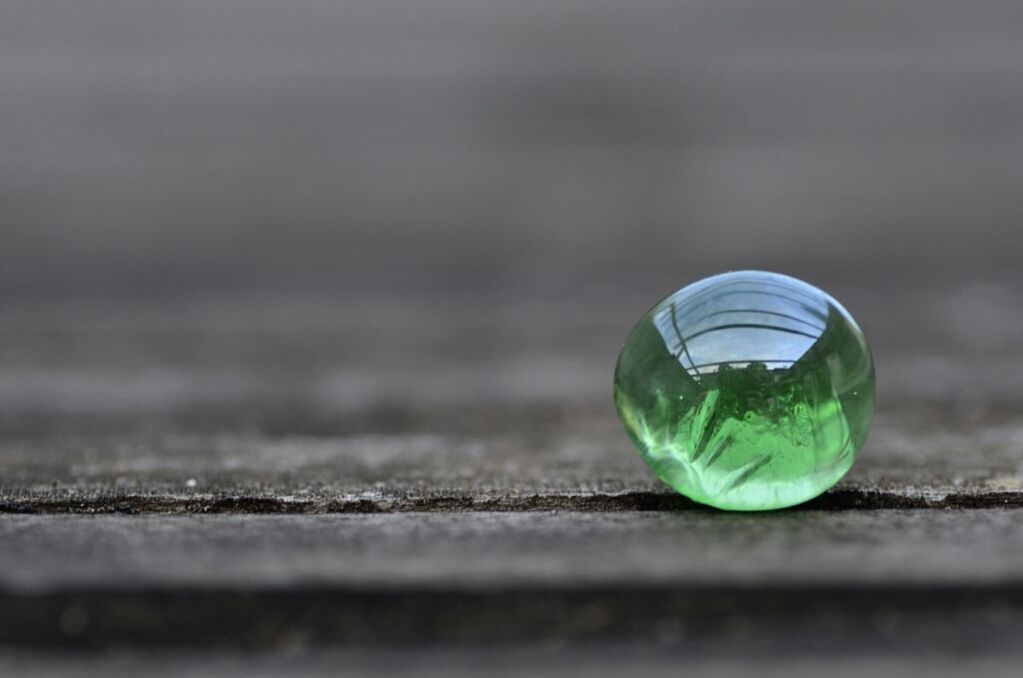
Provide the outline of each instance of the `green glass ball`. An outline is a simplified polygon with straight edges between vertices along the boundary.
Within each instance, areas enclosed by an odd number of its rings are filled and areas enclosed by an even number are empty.
[[[845,475],[865,441],[873,415],[875,398],[874,364],[867,342],[851,315],[827,293],[797,279],[769,272],[745,271],[716,275],[685,287],[654,306],[633,329],[619,356],[614,381],[614,399],[620,418],[644,460],[665,483],[695,501],[722,509],[754,511],[776,509],[802,503],[826,491]]]

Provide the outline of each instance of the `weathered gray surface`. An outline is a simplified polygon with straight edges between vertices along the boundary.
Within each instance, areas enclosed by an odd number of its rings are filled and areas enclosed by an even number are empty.
[[[618,591],[679,588],[816,587],[893,589],[920,585],[1012,589],[1023,585],[1023,533],[1018,510],[979,511],[884,510],[849,512],[790,512],[765,515],[685,512],[405,514],[334,516],[7,516],[0,521],[0,589],[7,593],[42,593],[67,590],[277,590],[285,587],[385,591],[465,591],[483,594],[519,589]]]
[[[0,487],[0,511],[87,512],[233,512],[355,512],[449,510],[531,510],[556,508],[570,510],[678,509],[694,507],[659,483],[633,450],[610,411],[577,412],[568,423],[545,423],[541,414],[529,431],[495,430],[491,435],[448,435],[428,433],[269,437],[256,434],[142,434],[131,436],[73,436],[5,440]],[[881,417],[860,460],[844,481],[814,505],[825,508],[942,507],[981,508],[1023,504],[1023,419],[999,417],[954,417],[930,409],[915,413]]]
[[[812,644],[816,652],[844,653],[851,638],[881,654],[926,650],[1015,651],[1023,624],[1023,542],[1016,511],[892,511],[812,512],[761,515],[661,513],[569,514],[416,514],[373,516],[42,517],[9,515],[0,519],[0,538],[7,547],[0,557],[0,640],[22,644],[208,646],[235,645],[279,650],[289,644],[534,641],[556,643],[594,639],[659,641],[713,656],[740,642],[747,650],[782,656]]]
[[[616,290],[581,291],[571,313],[565,313],[566,298],[531,294],[497,311],[472,296],[459,299],[401,299],[381,292],[354,306],[298,297],[180,302],[156,311],[129,305],[65,307],[58,312],[15,307],[0,315],[0,412],[0,510],[83,511],[342,511],[552,508],[587,509],[683,507],[685,502],[664,491],[632,450],[610,403],[610,380],[618,347],[643,304],[640,293],[623,286]],[[1010,277],[980,283],[912,283],[893,290],[870,281],[850,282],[841,296],[849,301],[874,344],[880,377],[877,421],[860,461],[827,502],[831,506],[993,506],[1020,503],[1023,480],[1023,372],[1023,316],[1011,310],[1023,287]]]
[[[77,655],[56,658],[52,652],[6,655],[0,649],[0,671],[25,677],[135,676],[141,673],[159,678],[183,675],[217,678],[260,678],[266,676],[345,676],[432,678],[474,678],[481,675],[502,677],[511,676],[613,678],[632,673],[648,676],[676,676],[681,671],[694,678],[730,678],[751,673],[768,678],[817,678],[822,675],[838,678],[856,678],[866,675],[879,678],[911,678],[920,674],[935,678],[960,678],[964,675],[981,675],[987,678],[1017,678],[1019,669],[1015,657],[960,657],[950,654],[925,657],[913,656],[847,656],[830,654],[823,656],[773,657],[739,650],[726,657],[696,657],[665,646],[606,644],[566,650],[548,646],[534,647],[426,650],[414,649],[396,653],[374,653],[346,650],[308,652],[294,648],[280,656],[248,656],[233,654],[199,653],[184,655],[169,653],[144,654],[116,653],[107,656]]]
[[[817,678],[822,675],[837,678],[858,678],[865,675],[880,678],[912,678],[920,674],[935,678],[960,678],[965,675],[979,675],[988,678],[1017,678],[1019,670],[1014,656],[991,657],[957,656],[950,653],[927,656],[854,656],[829,654],[822,656],[773,657],[739,650],[726,657],[700,657],[686,654],[685,650],[657,645],[603,644],[565,650],[550,646],[532,647],[428,650],[414,649],[396,653],[374,653],[346,650],[310,652],[293,649],[282,656],[248,656],[233,654],[197,653],[186,655],[167,653],[144,654],[116,653],[107,656],[77,655],[56,658],[52,652],[5,655],[0,649],[0,671],[25,677],[135,676],[141,673],[159,678],[183,675],[217,678],[261,678],[265,676],[345,676],[431,678],[473,678],[483,675],[501,678],[508,676],[614,678],[633,673],[648,676],[674,676],[680,673],[696,678],[731,678],[752,673],[765,678]]]

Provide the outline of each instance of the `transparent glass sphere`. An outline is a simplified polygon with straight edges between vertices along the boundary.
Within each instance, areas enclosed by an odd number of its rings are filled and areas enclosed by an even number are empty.
[[[834,485],[849,469],[865,441],[873,415],[875,395],[874,365],[865,337],[849,313],[828,294],[800,280],[774,273],[743,270],[710,277],[683,288],[657,304],[636,325],[620,353],[614,380],[614,398],[622,423],[644,459],[664,482],[695,501],[729,510],[768,510],[794,505],[815,497]]]

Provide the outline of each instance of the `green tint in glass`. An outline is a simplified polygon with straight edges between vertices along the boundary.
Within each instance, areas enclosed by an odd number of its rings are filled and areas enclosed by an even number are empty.
[[[713,276],[682,289],[656,305],[633,330],[621,352],[615,373],[614,396],[620,418],[643,458],[664,482],[693,500],[726,510],[772,510],[805,502],[830,488],[849,470],[867,435],[874,409],[875,386],[873,361],[864,336],[848,312],[826,293],[796,279],[774,273],[747,271]]]

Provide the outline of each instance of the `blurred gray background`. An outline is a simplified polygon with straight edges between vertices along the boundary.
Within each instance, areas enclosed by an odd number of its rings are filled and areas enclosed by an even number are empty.
[[[1023,338],[1019,299],[1023,228],[1023,7],[1008,2],[863,2],[426,0],[417,2],[271,0],[0,0],[0,412],[15,429],[31,429],[32,417],[81,415],[92,426],[103,416],[195,414],[270,411],[323,412],[329,429],[455,426],[460,417],[437,418],[448,406],[506,402],[598,404],[600,417],[611,416],[607,392],[617,345],[648,305],[687,282],[725,269],[765,268],[801,276],[837,294],[864,325],[878,358],[882,400],[907,396],[957,407],[1017,403]],[[281,415],[285,430],[316,427]],[[249,424],[273,427],[250,413]]]

